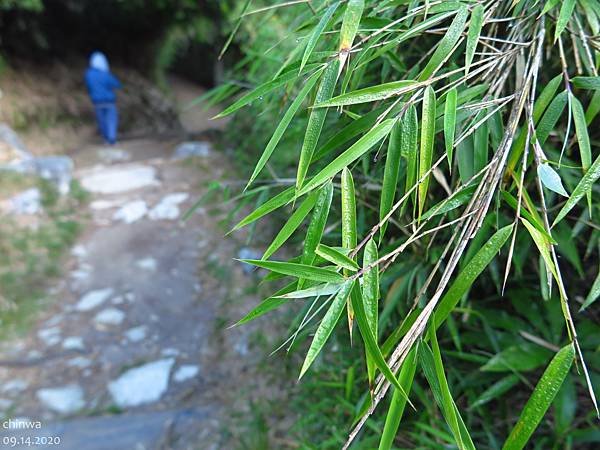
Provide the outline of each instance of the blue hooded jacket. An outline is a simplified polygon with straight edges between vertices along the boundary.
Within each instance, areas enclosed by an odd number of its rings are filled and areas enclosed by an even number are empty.
[[[108,62],[105,56],[100,52],[94,52],[90,58],[90,64],[85,74],[85,80],[89,95],[90,95],[92,102],[96,104],[101,103],[114,103],[116,100],[116,96],[113,90],[121,88],[121,84],[117,78],[110,73]]]

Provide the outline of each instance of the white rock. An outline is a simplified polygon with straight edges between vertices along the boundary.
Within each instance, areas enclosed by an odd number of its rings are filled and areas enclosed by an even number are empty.
[[[144,217],[147,213],[148,209],[146,202],[142,200],[137,200],[125,204],[119,209],[115,212],[113,216],[113,220],[121,221],[127,224],[133,223],[139,220]]]
[[[181,353],[180,352],[178,349],[174,348],[165,348],[161,351],[161,355],[167,357],[172,357],[177,356]]]
[[[82,338],[77,336],[72,336],[64,339],[62,343],[62,347],[67,350],[84,350],[85,347]]]
[[[91,364],[91,360],[87,358],[80,356],[71,359],[67,361],[67,365],[71,367],[75,367],[81,369],[89,367]]]
[[[42,210],[41,201],[41,194],[38,188],[31,188],[16,195],[9,200],[8,211],[15,214],[21,214],[32,215],[37,214]]]
[[[135,265],[141,269],[142,269],[150,271],[155,271],[157,268],[157,263],[156,259],[149,257],[150,258],[145,258],[137,261]]]
[[[199,371],[199,367],[195,365],[183,365],[174,373],[173,380],[177,382],[182,382],[192,378],[196,376]]]
[[[125,313],[119,309],[113,308],[106,308],[98,313],[94,318],[94,321],[99,324],[106,325],[118,325],[122,323],[125,317]]]
[[[44,342],[48,346],[56,345],[60,341],[60,337],[61,329],[58,327],[52,327],[51,328],[41,329],[37,333],[38,338]]]
[[[2,388],[2,392],[9,393],[19,393],[23,391],[27,388],[29,384],[25,381],[21,379],[13,379],[3,383]]]
[[[75,309],[79,311],[88,311],[98,306],[106,301],[113,293],[112,287],[103,289],[91,291],[84,295],[76,305]]]
[[[124,301],[124,297],[122,296],[118,296],[111,299],[111,303],[115,305],[118,305],[123,303]]]
[[[103,200],[97,200],[90,203],[90,208],[93,210],[103,210],[112,208],[117,206],[121,203],[117,201]]]
[[[84,174],[81,180],[82,186],[87,190],[94,193],[109,194],[119,193],[159,184],[156,178],[156,171],[153,167],[138,165],[130,165],[121,167],[105,168],[96,168],[91,170]]]
[[[70,275],[71,278],[76,281],[81,281],[85,280],[89,278],[91,274],[91,271],[84,269],[78,269],[71,272]]]
[[[83,391],[80,386],[73,384],[61,387],[42,389],[38,390],[36,394],[38,399],[49,409],[62,414],[71,414],[81,409],[85,406]]]
[[[129,292],[125,294],[125,300],[130,303],[134,302],[136,298],[136,297],[135,293],[131,292]]]
[[[176,148],[172,159],[182,159],[195,156],[196,157],[206,157],[210,155],[212,148],[211,143],[206,141],[189,141],[181,144]]]
[[[136,406],[157,401],[166,391],[168,387],[169,377],[171,369],[175,361],[171,358],[152,362],[129,370],[124,373],[117,379],[109,383],[108,389],[116,405],[123,408]]]
[[[78,258],[83,258],[88,255],[87,254],[87,249],[82,245],[77,245],[72,248],[71,253],[74,256]]]
[[[146,336],[147,330],[146,326],[137,326],[139,327],[135,327],[128,330],[124,333],[127,339],[131,341],[132,342],[138,342],[143,340]]]
[[[174,193],[166,196],[152,209],[148,215],[151,220],[173,220],[179,218],[180,212],[178,205],[188,200],[189,194],[185,193]]]

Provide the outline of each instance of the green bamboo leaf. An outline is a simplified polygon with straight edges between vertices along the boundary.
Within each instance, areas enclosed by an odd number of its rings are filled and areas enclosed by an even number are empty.
[[[575,5],[575,0],[564,0],[561,7],[556,25],[554,40],[555,43],[566,28],[571,17],[574,11]]]
[[[392,208],[397,187],[400,164],[401,150],[401,123],[396,123],[392,129],[389,141],[383,178],[379,212],[379,218],[381,222]],[[382,241],[387,225],[387,221],[381,225],[379,240]]]
[[[600,270],[584,302],[579,311],[581,311],[585,309],[595,302],[600,296]]]
[[[582,89],[591,90],[600,90],[600,76],[578,76],[571,79],[574,86]]]
[[[546,265],[554,277],[558,279],[556,269],[552,257],[550,253],[550,241],[531,224],[525,219],[521,216],[521,220],[523,224],[528,231],[540,253]]]
[[[418,179],[423,178],[427,172],[431,169],[433,153],[435,130],[436,98],[434,90],[430,86],[426,88],[423,97],[423,106],[421,126],[421,136],[419,162]],[[420,184],[418,190],[418,218],[422,214],[426,199],[431,175],[427,175]]]
[[[306,289],[296,290],[295,291],[277,295],[273,295],[273,297],[284,299],[294,299],[327,296],[335,294],[340,290],[343,285],[342,283],[338,284],[324,283]]]
[[[379,445],[378,450],[390,450],[398,430],[405,407],[406,401],[401,392],[392,387],[393,391],[389,409],[386,418]],[[401,367],[400,372],[398,376],[398,380],[406,393],[410,393],[417,364],[417,354],[418,348],[416,347],[410,351]]]
[[[540,164],[537,169],[538,176],[545,187],[565,197],[568,197],[568,194],[564,188],[560,176],[550,165],[546,164]]]
[[[398,389],[406,400],[412,405],[406,393],[389,367],[383,356],[374,336],[369,326],[363,304],[362,295],[360,289],[355,285],[353,289],[351,297],[357,323],[366,348],[372,357],[376,365],[383,375],[392,385]]]
[[[493,356],[482,366],[480,370],[490,372],[512,372],[517,371],[522,372],[531,371],[543,365],[548,361],[552,354],[549,350],[532,343],[526,342],[526,343],[510,346]]]
[[[523,449],[545,414],[561,386],[569,371],[573,362],[575,354],[574,345],[570,343],[557,352],[540,379],[533,392],[522,411],[519,419],[503,446],[503,450],[518,450]]]
[[[554,98],[557,90],[563,80],[563,75],[559,74],[547,83],[542,91],[536,100],[534,106],[533,114],[534,122],[537,124],[545,110]]]
[[[319,189],[319,193],[305,237],[302,256],[300,262],[305,265],[313,265],[316,255],[315,251],[322,237],[328,217],[333,196],[333,183],[330,181]],[[302,288],[303,280],[298,280],[298,289]]]
[[[508,391],[517,384],[520,380],[518,376],[514,374],[510,374],[500,379],[487,389],[480,395],[475,400],[470,407],[472,409],[477,408],[501,396]]]
[[[299,379],[304,375],[320,352],[324,346],[340,318],[350,292],[354,285],[355,281],[346,281],[343,285],[335,297],[320,323],[316,331],[300,372]]]
[[[443,38],[440,41],[436,49],[419,77],[420,82],[427,79],[437,71],[440,66],[450,55],[455,45],[461,37],[464,30],[468,14],[468,8],[463,4],[458,11],[454,19]]]
[[[465,64],[465,75],[467,75],[471,64],[480,35],[483,24],[484,14],[484,8],[482,4],[477,4],[472,12],[467,37]]]
[[[313,109],[309,117],[300,155],[296,181],[296,189],[298,190],[304,182],[313,154],[318,142],[327,113],[327,109]],[[336,60],[325,69],[319,88],[316,95],[315,103],[330,99],[334,90],[337,79],[339,62]]]
[[[442,401],[442,407],[445,419],[453,435],[459,449],[475,449],[475,448],[469,435],[467,442],[464,442],[459,423],[456,406],[451,393],[449,387],[446,377],[440,350],[435,330],[437,329],[434,323],[429,329],[429,336],[432,347],[434,366],[436,376],[441,393]]]
[[[342,171],[341,180],[341,214],[342,236],[342,247],[348,249],[353,249],[357,244],[356,213],[356,200],[354,184],[350,170],[345,166]]]
[[[562,208],[554,221],[552,226],[556,225],[557,223],[561,221],[578,202],[582,197],[592,190],[593,185],[600,176],[600,156],[598,156],[573,191],[570,197]]]
[[[364,5],[364,0],[348,0],[342,23],[340,32],[339,55],[340,64],[339,69],[340,71],[343,67],[353,43],[359,27],[365,4]]]
[[[254,222],[282,206],[290,202],[294,197],[294,187],[290,187],[264,203],[251,213],[235,225],[231,232],[239,229]]]
[[[319,64],[309,64],[304,67],[304,70],[299,73],[296,69],[293,69],[283,73],[274,79],[260,85],[245,95],[214,117],[216,119],[224,117],[231,114],[252,102],[262,97],[277,88],[285,84],[318,67],[319,67]]]
[[[298,197],[312,190],[334,176],[350,164],[359,158],[380,141],[385,138],[393,126],[395,121],[392,119],[387,119],[374,127],[353,145],[324,168],[320,172],[307,182],[305,186],[299,190]]]
[[[320,20],[313,30],[310,36],[307,41],[305,49],[300,66],[300,72],[308,61],[321,35],[337,9],[340,3],[339,1],[329,6],[322,15]]]
[[[457,92],[456,88],[452,88],[447,94],[446,99],[444,113],[444,130],[445,146],[449,167],[450,172],[452,171],[453,155],[454,142],[456,125]]]
[[[489,152],[489,127],[488,125],[489,117],[485,122],[481,123],[479,127],[475,131],[473,137],[474,149],[473,162],[474,172],[478,173],[488,164]],[[484,118],[488,111],[484,108],[476,118],[477,122]]]
[[[320,243],[316,250],[316,254],[320,256],[326,260],[338,266],[351,271],[357,271],[359,267],[357,263],[339,251],[334,248],[321,244]]]
[[[312,280],[320,282],[336,283],[340,283],[344,281],[344,277],[340,274],[332,270],[324,268],[310,266],[301,264],[275,261],[267,261],[248,259],[240,259],[240,261],[278,273],[285,275]]]
[[[545,112],[536,128],[536,136],[540,144],[543,145],[558,121],[562,114],[564,109],[568,102],[568,95],[566,91],[563,91],[556,96],[552,101]]]
[[[244,324],[253,320],[271,311],[288,302],[288,300],[279,296],[281,296],[293,292],[297,282],[294,281],[278,291],[271,296],[265,299],[258,305],[254,308],[235,324],[235,326]]]
[[[413,188],[417,180],[418,160],[417,142],[418,128],[418,122],[416,109],[414,105],[411,105],[404,116],[401,119],[401,153],[406,160],[407,164],[406,186],[405,191],[407,192]],[[414,205],[416,205],[414,192],[411,197]]]
[[[472,285],[475,280],[493,259],[509,237],[513,228],[512,224],[499,229],[475,255],[463,269],[459,274],[446,293],[441,299],[434,315],[434,320],[438,327],[442,324],[461,298]]]
[[[418,87],[418,83],[412,80],[401,80],[368,87],[349,92],[319,103],[314,104],[315,108],[342,106],[373,102],[386,99],[393,96],[397,96],[411,91]]]
[[[279,123],[255,167],[253,172],[245,188],[246,189],[250,186],[262,170],[268,161],[284,133],[288,127],[291,121],[309,92],[310,92],[316,83],[323,69],[320,69],[312,75],[311,75],[286,112]]]
[[[540,14],[540,16],[545,14],[556,6],[560,0],[547,0],[545,5]]]
[[[281,247],[294,232],[302,223],[315,204],[317,199],[317,191],[310,194],[294,212],[282,227],[279,232],[265,251],[261,260],[266,260]]]
[[[576,97],[571,94],[571,103],[576,132],[583,172],[585,175],[591,164],[592,160],[591,147],[585,115],[582,105]],[[592,207],[592,196],[590,190],[587,194],[588,207],[591,215]]]
[[[462,186],[458,191],[456,191],[449,197],[435,205],[428,210],[421,216],[421,220],[426,220],[430,218],[453,210],[468,202],[471,198],[477,186],[475,185]]]
[[[365,270],[369,266],[378,260],[378,255],[377,246],[372,238],[366,244],[363,257],[363,268],[364,272],[363,277],[362,296],[367,322],[377,343],[378,329],[378,311],[379,289],[379,270],[377,266]],[[367,352],[367,364],[369,384],[372,385],[375,373],[375,363],[371,355]]]

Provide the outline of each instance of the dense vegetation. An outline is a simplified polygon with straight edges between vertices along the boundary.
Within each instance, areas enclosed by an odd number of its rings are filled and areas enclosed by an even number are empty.
[[[307,446],[317,448],[525,448],[587,448],[600,442],[594,386],[600,385],[599,333],[597,299],[600,295],[597,180],[600,176],[597,117],[600,107],[600,4],[593,0],[528,0],[448,1],[404,0],[292,1],[260,4],[249,0],[241,4],[231,34],[244,55],[223,85],[210,93],[215,102],[236,95],[222,115],[236,114],[230,128],[243,138],[236,141],[253,162],[243,201],[256,203],[255,209],[235,229],[277,216],[285,221],[260,260],[247,261],[270,272],[264,280],[286,284],[241,320],[242,324],[291,301],[300,306],[300,315],[291,323],[291,336],[283,347],[304,353],[300,377],[312,377],[303,394],[299,436]],[[281,262],[278,251],[286,241],[298,256]]]

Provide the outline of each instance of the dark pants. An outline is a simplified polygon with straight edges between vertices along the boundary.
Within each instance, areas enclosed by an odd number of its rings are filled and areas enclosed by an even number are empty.
[[[115,144],[117,138],[118,116],[116,105],[113,103],[100,103],[94,105],[95,109],[98,127],[100,133],[106,142],[111,145]]]

